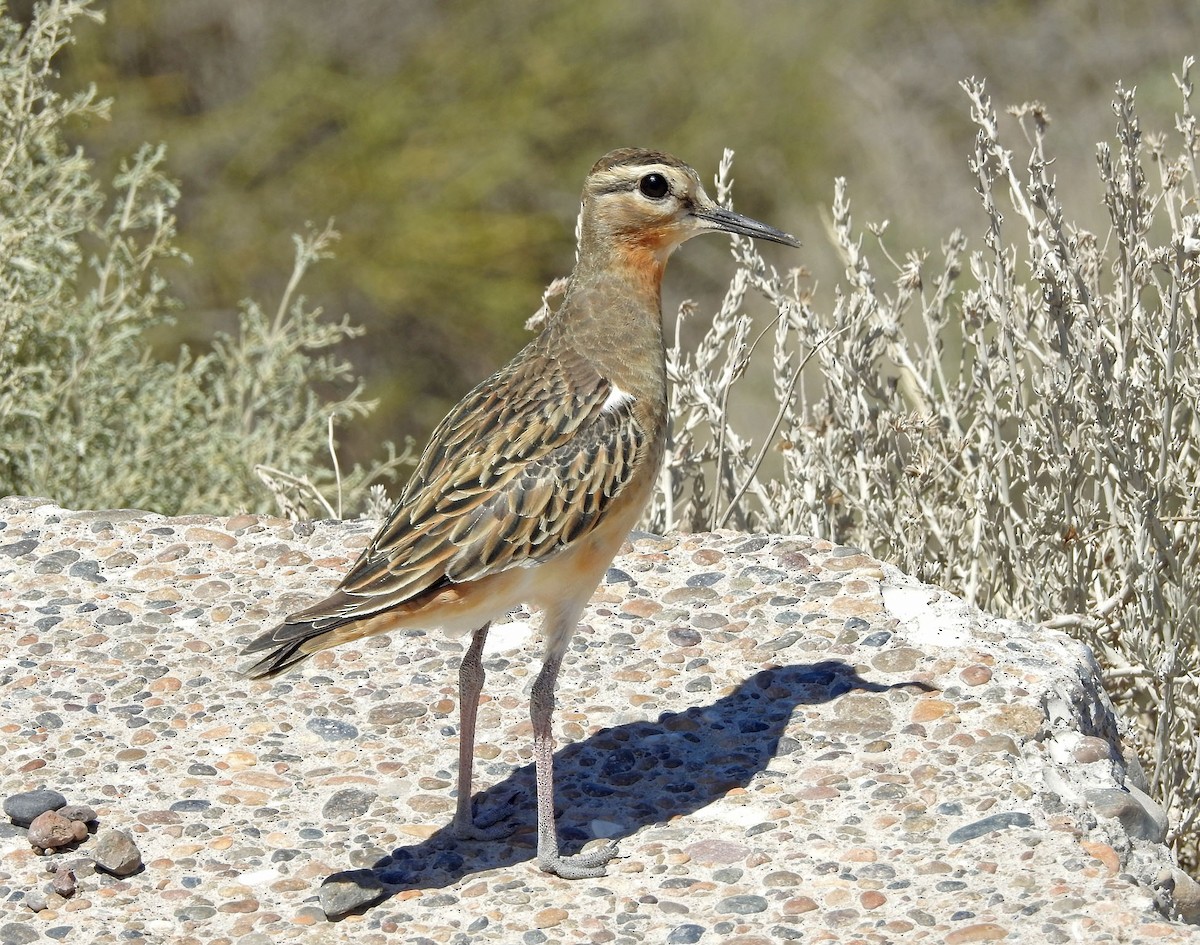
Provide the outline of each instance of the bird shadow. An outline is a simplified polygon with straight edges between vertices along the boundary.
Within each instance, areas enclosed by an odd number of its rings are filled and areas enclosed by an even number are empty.
[[[775,758],[796,707],[824,703],[855,690],[878,692],[909,686],[930,688],[919,681],[883,685],[865,680],[843,661],[828,660],[763,669],[744,681],[734,691],[708,704],[603,729],[582,741],[565,746],[555,754],[556,817],[562,853],[571,854],[593,837],[592,822],[602,821],[608,837],[619,841],[650,825],[695,812],[724,796],[731,788],[744,787]],[[349,914],[361,913],[402,891],[445,887],[472,873],[511,866],[535,857],[536,825],[534,767],[531,762],[475,796],[476,816],[485,820],[498,814],[514,829],[510,838],[497,842],[458,839],[449,824],[420,843],[397,848],[368,868],[340,871],[326,878],[323,885],[348,882],[375,895]]]

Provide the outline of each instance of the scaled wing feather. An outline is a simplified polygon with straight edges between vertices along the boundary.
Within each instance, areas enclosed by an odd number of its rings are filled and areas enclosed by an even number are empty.
[[[450,583],[475,580],[518,566],[532,566],[557,554],[592,529],[609,503],[620,495],[645,457],[646,437],[629,403],[605,410],[613,385],[594,372],[571,371],[558,360],[539,355],[536,346],[471,392],[439,425],[393,512],[332,597],[293,618],[332,624],[386,610]]]

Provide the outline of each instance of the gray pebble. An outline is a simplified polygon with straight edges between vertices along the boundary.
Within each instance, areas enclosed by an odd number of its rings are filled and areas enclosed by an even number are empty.
[[[40,559],[35,567],[33,572],[45,574],[59,573],[82,557],[79,552],[72,550],[61,550],[44,556]]]
[[[322,809],[322,816],[329,820],[337,822],[357,819],[363,817],[376,797],[376,793],[353,788],[348,788],[336,792],[327,800]]]
[[[49,789],[40,789],[10,796],[3,802],[3,811],[16,826],[28,827],[37,816],[47,811],[56,811],[66,805],[66,798],[59,792]]]
[[[1085,795],[1100,817],[1118,820],[1125,831],[1132,838],[1162,843],[1166,830],[1166,818],[1154,815],[1162,809],[1142,793],[1132,788],[1129,792],[1114,788],[1100,788],[1087,791]],[[1158,811],[1151,811],[1150,804]]]
[[[56,812],[72,821],[80,821],[86,823],[97,821],[97,814],[95,810],[89,806],[84,804],[67,804]]]
[[[26,945],[36,941],[40,936],[38,931],[23,923],[7,923],[0,927],[0,945]]]
[[[691,923],[678,926],[671,930],[666,939],[667,945],[692,945],[699,942],[706,931],[705,927]]]
[[[196,798],[177,801],[170,805],[169,810],[176,813],[187,813],[200,812],[206,810],[211,806],[211,802],[205,799]]]
[[[312,717],[306,724],[306,728],[325,741],[339,741],[357,738],[359,734],[357,727],[349,723],[334,719],[322,717]]]
[[[757,913],[765,911],[768,906],[768,901],[762,896],[744,894],[726,897],[716,904],[716,912],[720,914],[733,914],[744,915]]]
[[[24,904],[33,912],[42,912],[48,907],[47,896],[39,890],[33,889],[25,892],[23,899]],[[9,941],[6,939],[0,939],[0,941]]]
[[[700,643],[702,639],[701,634],[694,629],[687,627],[673,627],[667,631],[668,640],[674,645],[678,647],[696,646]]]
[[[79,561],[71,566],[68,573],[71,577],[78,578],[97,584],[103,583],[107,583],[107,580],[99,574],[99,561],[90,560],[88,561]]]
[[[785,577],[785,573],[779,570],[762,566],[751,566],[743,569],[740,573],[740,576],[750,578],[763,584],[774,584],[780,582]]]
[[[1006,812],[987,817],[959,828],[951,833],[947,838],[947,842],[954,844],[961,843],[1011,826],[1022,827],[1032,827],[1033,819],[1027,814],[1019,812]]]
[[[355,910],[374,904],[385,897],[386,889],[378,877],[370,870],[363,869],[336,873],[326,878],[319,890],[319,902],[327,918],[332,919],[339,918]]]
[[[38,542],[34,539],[25,539],[17,542],[4,545],[0,545],[0,555],[4,555],[14,558],[23,556],[29,554],[37,548]]]

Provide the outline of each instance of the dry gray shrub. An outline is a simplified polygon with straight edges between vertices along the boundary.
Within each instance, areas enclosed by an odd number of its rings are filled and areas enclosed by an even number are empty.
[[[1200,346],[1200,208],[1197,204],[1197,133],[1189,58],[1176,80],[1183,98],[1173,137],[1142,133],[1130,89],[1115,90],[1116,140],[1097,147],[1098,184],[1110,220],[1106,232],[1091,233],[1073,224],[1057,196],[1047,142],[1048,115],[1038,102],[1009,110],[1024,138],[1019,157],[1002,140],[1000,122],[981,81],[963,82],[978,131],[970,164],[987,222],[977,249],[956,229],[935,254],[890,255],[881,237],[886,226],[871,227],[873,252],[853,225],[845,180],[837,180],[829,232],[846,265],[830,312],[818,310],[796,273],[780,274],[766,265],[750,240],[733,239],[737,273],[698,350],[686,353],[677,340],[669,355],[675,427],[651,528],[731,528],[816,534],[864,548],[987,609],[1066,629],[1093,647],[1150,775],[1153,792],[1171,811],[1171,839],[1185,864],[1195,871],[1200,807],[1200,714],[1197,567],[1200,556]],[[730,420],[730,391],[769,336],[777,410],[767,439],[756,446]],[[742,303],[750,291],[768,300],[776,317],[766,332],[756,330]],[[729,155],[716,183],[726,197]]]

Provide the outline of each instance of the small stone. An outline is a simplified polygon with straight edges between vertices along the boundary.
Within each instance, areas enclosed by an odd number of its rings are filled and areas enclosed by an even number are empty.
[[[38,940],[40,936],[40,932],[26,924],[20,923],[8,923],[0,927],[0,945],[27,945]]]
[[[251,898],[242,898],[222,904],[218,909],[219,912],[229,914],[247,914],[255,912],[259,909],[259,903],[257,899]]]
[[[363,869],[336,873],[327,877],[320,888],[318,895],[320,904],[327,918],[332,919],[339,918],[361,908],[374,904],[385,897],[386,889],[381,881],[371,870]]]
[[[1176,867],[1171,870],[1174,883],[1172,897],[1184,921],[1193,925],[1200,924],[1200,883],[1182,870]]]
[[[1161,843],[1165,837],[1167,826],[1166,814],[1159,805],[1131,784],[1127,784],[1127,792],[1113,787],[1088,790],[1085,796],[1100,816],[1118,820],[1127,834],[1134,839],[1148,840],[1154,843]]]
[[[918,702],[912,711],[911,720],[918,723],[931,721],[950,713],[953,709],[953,705],[947,701],[933,698],[929,698]]]
[[[1076,761],[1081,764],[1087,764],[1113,760],[1114,754],[1112,747],[1107,740],[1093,736],[1084,736],[1073,750],[1072,753]]]
[[[967,943],[995,941],[1003,940],[1008,934],[1008,929],[994,923],[980,923],[956,930],[948,934],[945,939],[946,945],[967,945]]]
[[[536,928],[541,929],[552,927],[558,925],[568,917],[569,913],[565,909],[558,907],[552,907],[543,909],[536,913],[533,918],[533,924]]]
[[[782,911],[784,915],[797,915],[806,913],[817,909],[818,905],[816,901],[810,897],[806,896],[800,896],[788,900],[783,904]]]
[[[965,668],[959,673],[959,677],[967,686],[978,686],[990,681],[993,675],[991,669],[982,665],[973,665]]]
[[[309,731],[317,735],[325,741],[338,741],[354,739],[358,737],[359,731],[356,726],[349,723],[324,717],[315,717],[309,719],[305,726]]]
[[[1116,876],[1120,872],[1121,864],[1120,859],[1113,847],[1105,843],[1081,840],[1081,845],[1090,855],[1104,864],[1110,876]]]
[[[721,914],[728,914],[747,915],[765,911],[768,906],[767,900],[762,896],[743,894],[726,897],[718,902],[716,906],[716,911]]]
[[[66,798],[59,792],[47,788],[11,795],[3,802],[3,811],[16,826],[28,828],[37,816],[47,811],[56,811],[66,805]]]
[[[43,911],[48,907],[47,896],[39,890],[27,890],[22,900],[28,909],[34,912],[39,912]],[[6,942],[11,940],[6,937],[0,937],[1,942]],[[0,936],[4,933],[0,932]]]
[[[143,866],[140,852],[130,836],[124,831],[110,828],[99,834],[93,854],[96,866],[103,871],[119,877],[130,876]]]
[[[698,645],[702,639],[701,634],[694,629],[689,627],[673,627],[667,631],[667,637],[669,642],[678,647],[686,647]]]
[[[959,828],[951,833],[947,838],[947,842],[954,844],[962,843],[1011,826],[1020,827],[1033,827],[1033,819],[1027,814],[1019,812],[1006,812],[987,817]]]
[[[882,672],[893,673],[911,672],[925,655],[918,650],[910,647],[897,647],[882,651],[872,658],[871,663],[874,668]]]
[[[71,821],[80,821],[86,823],[97,821],[97,815],[94,809],[87,805],[81,804],[68,804],[58,810],[57,813]]]
[[[666,945],[694,945],[700,941],[706,930],[704,926],[690,923],[677,926],[669,933],[666,939]]]
[[[75,873],[72,869],[60,866],[55,872],[52,882],[52,887],[57,894],[67,898],[71,897],[76,892],[77,884]]]
[[[368,723],[376,725],[393,725],[405,721],[423,717],[428,711],[428,707],[422,703],[414,702],[401,702],[399,703],[389,703],[372,708],[368,714]]]
[[[0,555],[4,555],[15,558],[24,556],[32,552],[37,548],[38,544],[37,540],[33,539],[26,539],[0,546]]]
[[[92,858],[84,856],[79,856],[64,860],[57,864],[56,870],[60,870],[67,869],[74,873],[77,878],[82,877],[90,877],[94,875],[96,870],[96,866],[95,862]]]
[[[750,849],[744,845],[722,840],[713,839],[700,841],[692,844],[685,848],[685,852],[691,860],[705,866],[724,865],[742,861],[750,853]]]
[[[355,788],[348,788],[336,792],[327,800],[322,809],[322,815],[325,819],[336,822],[340,822],[359,819],[364,816],[377,796],[375,793]]]
[[[999,734],[983,737],[970,746],[969,754],[1008,754],[1014,757],[1020,757],[1020,751],[1014,740],[1008,735]]]
[[[46,811],[36,816],[29,827],[27,839],[32,846],[41,849],[55,849],[71,844],[82,838],[77,837],[71,821],[54,811]],[[81,825],[86,835],[86,826]]]

